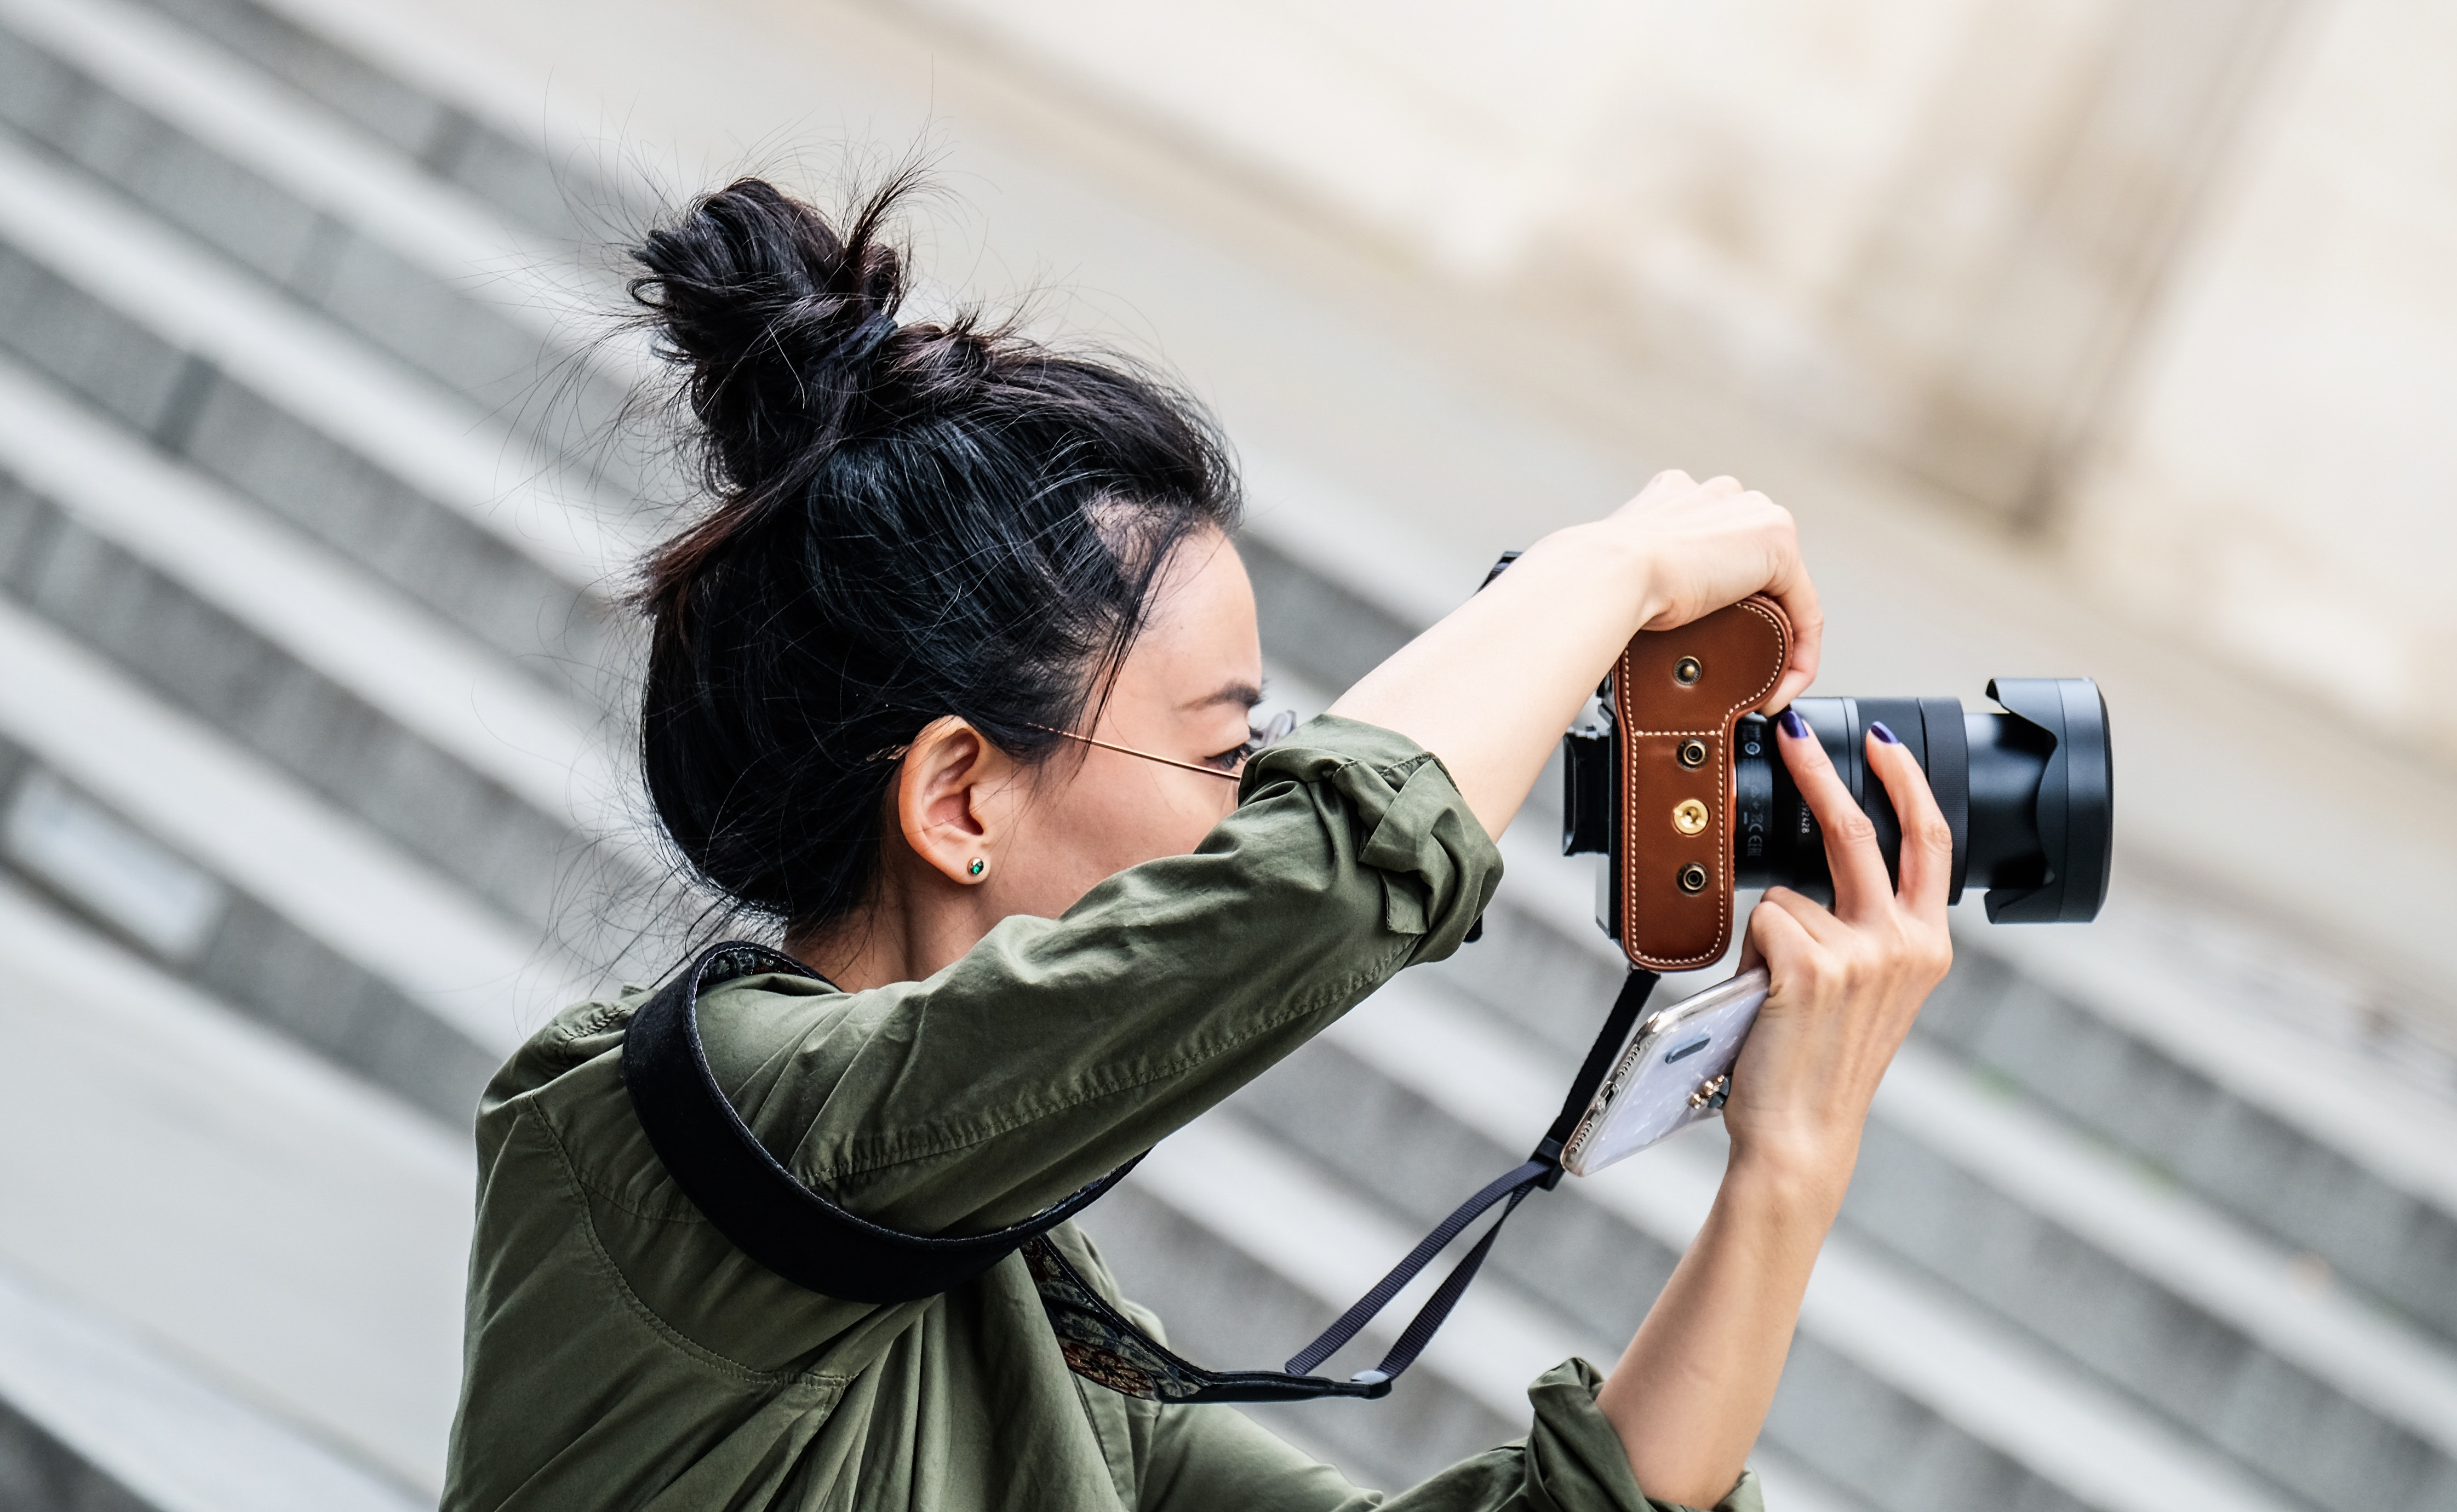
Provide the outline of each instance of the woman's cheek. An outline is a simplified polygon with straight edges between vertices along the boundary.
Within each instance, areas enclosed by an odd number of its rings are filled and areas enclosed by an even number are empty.
[[[1225,791],[1218,795],[1194,839],[1187,848],[1190,852],[1209,831],[1236,811],[1240,788],[1222,784]]]

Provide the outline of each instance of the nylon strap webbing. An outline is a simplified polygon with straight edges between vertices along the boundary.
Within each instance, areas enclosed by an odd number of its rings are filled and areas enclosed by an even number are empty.
[[[1486,1258],[1504,1223],[1531,1191],[1555,1187],[1562,1174],[1559,1156],[1611,1067],[1658,980],[1654,973],[1635,970],[1628,975],[1551,1129],[1528,1160],[1492,1182],[1461,1205],[1320,1336],[1286,1363],[1288,1372],[1306,1376],[1356,1335],[1476,1219],[1497,1203],[1504,1203],[1500,1215],[1450,1274],[1373,1373],[1393,1379],[1412,1364],[1444,1321]]]

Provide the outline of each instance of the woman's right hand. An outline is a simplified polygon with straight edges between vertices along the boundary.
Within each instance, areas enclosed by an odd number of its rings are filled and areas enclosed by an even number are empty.
[[[1785,675],[1763,708],[1781,709],[1810,685],[1819,665],[1823,624],[1818,595],[1802,560],[1795,522],[1788,511],[1727,475],[1698,483],[1678,469],[1658,473],[1640,493],[1602,522],[1605,528],[1628,537],[1646,552],[1651,579],[1649,599],[1659,609],[1641,629],[1670,630],[1759,591],[1780,602],[1790,622],[1794,642]]]
[[[1699,484],[1683,472],[1658,474],[1637,496],[1602,520],[1559,530],[1532,545],[1508,571],[1386,661],[1334,702],[1331,712],[1407,734],[1438,756],[1488,833],[1497,836],[1512,818],[1570,722],[1636,631],[1675,627],[1762,590],[1783,603],[1795,632],[1792,663],[1765,707],[1777,708],[1807,685],[1817,667],[1823,621],[1789,513],[1728,477]]]

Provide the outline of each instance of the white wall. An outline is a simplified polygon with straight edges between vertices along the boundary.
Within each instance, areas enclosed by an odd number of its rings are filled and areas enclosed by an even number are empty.
[[[2184,268],[2102,469],[2081,495],[2072,549],[2095,573],[2206,634],[2447,756],[2457,752],[2457,589],[2448,576],[2457,556],[2457,10],[2426,0],[2345,0],[2311,29],[2289,93]]]
[[[2091,591],[2117,596],[2215,651],[2457,761],[2456,593],[2443,582],[2457,538],[2448,508],[2457,464],[2457,10],[2423,0],[1883,0],[1868,4],[1550,0],[1507,10],[1456,2],[1265,0],[924,0],[914,8],[1227,169],[1469,287],[1595,333],[1636,363],[1693,377],[1749,407],[1882,457],[2013,528],[2047,528]]]

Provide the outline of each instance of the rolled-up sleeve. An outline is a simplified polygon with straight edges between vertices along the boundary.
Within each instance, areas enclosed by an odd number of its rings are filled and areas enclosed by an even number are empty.
[[[1192,854],[1136,865],[1100,883],[1060,919],[1008,918],[956,963],[929,979],[846,996],[788,978],[757,978],[705,998],[701,1014],[713,1069],[769,1147],[857,1211],[914,1232],[966,1232],[1016,1221],[1149,1148],[1303,1043],[1406,965],[1449,955],[1488,903],[1501,873],[1498,853],[1435,757],[1394,732],[1326,715],[1255,758],[1243,781],[1240,805]]]
[[[1508,1446],[1456,1468],[1462,1470],[1492,1460],[1499,1501],[1471,1502],[1445,1497],[1441,1475],[1387,1503],[1388,1512],[1445,1512],[1471,1507],[1509,1508],[1513,1512],[1635,1512],[1639,1507],[1672,1512],[1676,1504],[1646,1498],[1635,1478],[1619,1435],[1596,1404],[1602,1378],[1587,1361],[1573,1357],[1542,1375],[1527,1392],[1534,1410],[1530,1435],[1522,1444]],[[1714,1512],[1765,1512],[1755,1475],[1747,1471],[1717,1505]]]
[[[1572,1358],[1543,1374],[1528,1389],[1534,1418],[1527,1438],[1463,1460],[1395,1495],[1361,1490],[1238,1414],[1208,1407],[1163,1408],[1139,1512],[1684,1512],[1681,1507],[1647,1497],[1637,1482],[1617,1434],[1595,1403],[1602,1379],[1586,1360]],[[1755,1474],[1745,1472],[1713,1512],[1765,1512]]]
[[[1293,751],[1275,760],[1276,752],[1265,752],[1259,782],[1321,782],[1335,788],[1368,831],[1357,860],[1377,876],[1384,901],[1384,925],[1393,935],[1417,940],[1411,961],[1439,960],[1454,951],[1487,901],[1499,866],[1494,847],[1438,762],[1427,756],[1390,765],[1329,758],[1327,753]]]

